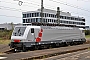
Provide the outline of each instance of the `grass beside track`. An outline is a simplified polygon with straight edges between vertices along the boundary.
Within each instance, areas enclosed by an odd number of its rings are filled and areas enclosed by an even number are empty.
[[[11,40],[0,40],[0,44],[9,44]]]
[[[90,39],[90,35],[86,35],[86,37],[85,35],[86,39]]]

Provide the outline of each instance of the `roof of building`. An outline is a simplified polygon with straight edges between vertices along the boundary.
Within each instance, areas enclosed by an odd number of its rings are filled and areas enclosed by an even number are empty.
[[[60,15],[64,16],[73,17],[85,19],[84,17],[74,16],[72,16],[70,12],[64,12],[60,11]],[[57,12],[57,11],[49,9],[45,9],[44,7],[43,12],[43,13],[56,14]],[[22,12],[23,14],[28,13],[41,12],[41,9],[37,9],[36,11],[32,11]]]

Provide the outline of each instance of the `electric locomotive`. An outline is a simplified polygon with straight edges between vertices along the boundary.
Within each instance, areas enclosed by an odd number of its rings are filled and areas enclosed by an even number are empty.
[[[68,27],[58,26],[16,26],[13,31],[11,38],[11,42],[10,47],[15,49],[15,51],[20,50],[24,51],[28,49],[29,48],[33,47],[36,48],[34,47],[38,48],[38,45],[39,47],[44,46],[48,47],[52,45],[53,46],[69,45],[78,44],[84,43],[86,41],[84,33],[79,29],[77,28]]]

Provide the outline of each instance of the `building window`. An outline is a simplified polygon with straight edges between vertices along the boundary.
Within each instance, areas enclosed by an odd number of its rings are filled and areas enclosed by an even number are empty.
[[[68,17],[66,18],[70,20],[70,17]]]
[[[23,18],[26,18],[26,14],[23,14]]]
[[[30,23],[30,19],[28,19],[28,23]]]
[[[49,23],[49,18],[48,21]]]
[[[75,24],[75,22],[72,23]]]
[[[81,20],[85,22],[85,19],[83,19]]]
[[[49,16],[50,18],[50,13]]]
[[[27,14],[27,17],[29,17],[29,14]]]
[[[59,17],[62,19],[65,17],[61,16]]]
[[[60,23],[62,23],[62,20],[60,20]]]
[[[74,19],[77,20],[77,18]]]
[[[32,18],[31,21],[32,23]]]
[[[74,17],[71,17],[71,20],[74,20]]]
[[[79,19],[81,18],[77,18],[77,21],[81,20]]]
[[[85,25],[85,23],[82,24]]]
[[[53,20],[52,21],[53,23]]]
[[[43,19],[43,23],[45,23],[45,19]]]
[[[32,17],[32,22],[34,22],[34,19]]]
[[[27,24],[27,19],[25,19],[26,21]]]
[[[32,12],[32,17],[34,17],[34,14]]]
[[[38,22],[38,18],[36,18],[36,22]]]
[[[53,17],[52,13],[51,16],[52,17]]]
[[[41,13],[36,13],[37,15],[37,17],[41,16],[39,14]]]
[[[79,19],[79,21],[82,21],[82,19]]]
[[[53,13],[53,18],[55,18],[54,15]]]
[[[47,17],[47,14],[45,12],[45,17]]]
[[[51,23],[51,18],[50,21]]]
[[[56,14],[55,17],[56,18],[57,18]]]
[[[73,24],[73,22],[69,21],[69,24]]]
[[[34,17],[37,17],[36,13],[34,13]]]
[[[61,22],[64,23],[64,21]]]
[[[66,18],[68,17],[64,16],[65,19],[68,19]]]
[[[38,22],[40,22],[40,20],[42,19],[38,18]]]
[[[30,18],[31,17],[31,13],[29,13]]]
[[[23,19],[23,23],[25,23],[25,19]]]
[[[35,13],[33,13],[33,17],[35,17]]]
[[[47,16],[48,18],[48,13]]]
[[[57,20],[54,20],[54,24],[55,22]]]
[[[47,20],[46,18],[46,22],[47,24]]]
[[[31,19],[29,21],[31,24]]]

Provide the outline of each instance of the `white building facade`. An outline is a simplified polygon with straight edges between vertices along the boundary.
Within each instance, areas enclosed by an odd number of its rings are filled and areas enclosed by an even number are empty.
[[[64,12],[60,11],[60,24],[68,25],[72,25],[73,27],[73,25],[80,28],[85,28],[85,18],[84,17],[72,16],[71,13],[67,12]],[[23,25],[30,25],[32,23],[37,23],[35,22],[40,23],[41,17],[40,16],[41,10],[39,9],[36,11],[32,11],[24,12],[22,13],[23,17],[22,19],[23,23]],[[50,23],[55,24],[57,20],[57,15],[56,17],[57,11],[53,10],[45,9],[43,11],[43,18],[42,23]]]

